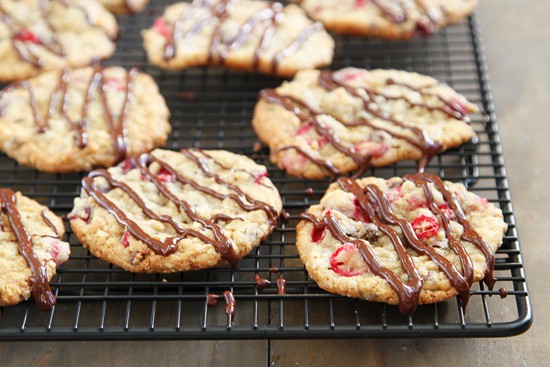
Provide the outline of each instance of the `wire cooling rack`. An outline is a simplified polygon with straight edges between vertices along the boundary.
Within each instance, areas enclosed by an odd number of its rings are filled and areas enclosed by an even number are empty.
[[[295,227],[300,213],[319,201],[329,182],[293,178],[269,163],[267,148],[255,153],[253,147],[257,140],[250,123],[259,89],[280,85],[281,79],[219,69],[196,68],[180,72],[163,72],[148,64],[141,45],[140,30],[151,25],[168,1],[152,1],[147,11],[132,17],[120,17],[121,31],[116,55],[105,64],[129,67],[136,65],[155,77],[172,113],[173,132],[166,147],[173,150],[186,147],[221,148],[248,155],[268,167],[270,177],[280,191],[285,209],[292,215],[262,245],[241,261],[234,272],[228,267],[185,273],[149,275],[129,273],[95,258],[80,245],[66,223],[72,253],[69,261],[62,265],[51,284],[59,304],[49,312],[40,312],[32,301],[0,309],[0,340],[199,339],[437,337],[513,336],[528,329],[532,321],[529,297],[503,158],[476,15],[431,37],[404,42],[391,42],[353,37],[336,37],[336,54],[332,69],[353,66],[368,68],[398,68],[431,75],[449,84],[483,109],[484,113],[472,116],[472,124],[478,135],[477,140],[435,158],[427,170],[449,180],[462,183],[500,207],[509,226],[503,244],[496,256],[495,274],[497,278],[495,290],[490,291],[481,283],[474,285],[472,297],[466,311],[455,298],[433,305],[420,306],[412,316],[404,316],[393,306],[342,297],[322,291],[308,276],[295,250]],[[73,199],[80,191],[81,174],[48,174],[24,167],[1,154],[0,159],[0,185],[18,190],[48,206],[60,216],[71,211]],[[207,307],[207,293],[221,294],[225,289],[233,292],[237,303],[235,318],[226,315],[223,303],[215,307]],[[387,178],[414,172],[417,163],[410,161],[370,171],[366,174]],[[275,283],[277,276],[274,267],[287,282],[287,295],[279,295]],[[256,274],[273,282],[260,294],[254,278]],[[499,287],[508,290],[507,298],[499,297]]]

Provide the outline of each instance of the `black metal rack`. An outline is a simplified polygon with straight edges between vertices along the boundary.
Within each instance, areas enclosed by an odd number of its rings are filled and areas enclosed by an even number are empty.
[[[196,68],[179,72],[163,72],[148,64],[141,45],[140,30],[151,25],[169,1],[153,1],[148,10],[134,17],[120,17],[121,31],[117,54],[105,64],[129,67],[135,65],[155,77],[171,109],[173,132],[166,147],[173,150],[185,147],[220,148],[249,155],[268,167],[269,175],[281,193],[285,209],[291,214],[290,221],[282,224],[262,245],[241,261],[237,270],[224,267],[196,272],[150,275],[129,273],[93,257],[79,244],[66,222],[72,252],[70,260],[61,267],[51,283],[58,300],[57,306],[48,313],[40,312],[31,301],[0,309],[0,340],[194,339],[457,337],[511,336],[527,330],[532,322],[530,303],[492,99],[476,16],[429,37],[405,42],[392,42],[354,37],[336,37],[337,45],[333,69],[349,66],[372,68],[399,68],[431,75],[447,83],[483,108],[484,114],[473,116],[472,122],[479,139],[435,158],[427,170],[448,180],[462,182],[500,207],[509,226],[503,245],[497,254],[495,273],[498,280],[492,292],[479,283],[472,288],[473,295],[466,311],[453,299],[434,305],[421,306],[411,317],[400,314],[396,307],[337,296],[320,290],[308,276],[295,250],[294,230],[299,214],[320,199],[328,184],[327,180],[309,181],[289,176],[269,163],[267,149],[255,153],[252,148],[257,139],[250,123],[259,89],[280,85],[281,79],[219,69]],[[0,186],[14,188],[48,206],[60,215],[70,212],[74,196],[79,195],[81,174],[47,174],[19,165],[4,155],[0,155]],[[227,316],[222,305],[212,308],[206,306],[207,293],[219,293],[230,289],[236,297],[237,311],[234,320]],[[275,266],[287,281],[287,295],[278,295],[274,284],[259,293],[254,280],[255,273],[274,281],[278,275],[268,271]],[[416,164],[410,161],[371,171],[366,174],[388,177],[414,172]],[[508,289],[508,298],[501,298],[497,290],[502,287]],[[313,195],[305,195],[308,188],[313,188]]]

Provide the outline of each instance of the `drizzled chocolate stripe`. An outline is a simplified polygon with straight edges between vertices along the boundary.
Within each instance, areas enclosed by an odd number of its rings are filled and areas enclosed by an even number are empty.
[[[168,35],[164,48],[164,59],[167,61],[176,57],[178,41],[198,33],[208,24],[218,19],[218,23],[215,27],[208,47],[207,58],[209,63],[216,62],[224,65],[229,53],[240,48],[253,33],[257,26],[266,21],[270,23],[263,31],[253,56],[252,63],[254,69],[258,68],[261,55],[269,45],[276,31],[278,23],[283,15],[283,5],[279,3],[272,3],[269,7],[260,10],[239,27],[237,34],[231,43],[225,45],[222,40],[222,29],[229,16],[229,8],[235,0],[222,0],[211,6],[203,0],[194,0],[183,12],[180,17],[174,24],[171,31]],[[271,65],[272,71],[276,72],[279,64],[282,60],[298,51],[313,34],[324,29],[322,23],[314,23],[304,28],[292,42],[280,50],[274,55]],[[193,14],[199,9],[207,6],[210,12],[210,17],[199,18],[184,32],[184,24],[191,19]],[[222,51],[217,50],[223,45]]]
[[[389,96],[382,94],[378,94],[387,99],[401,99],[406,101],[411,107],[421,107],[432,111],[437,110],[442,112],[453,118],[465,121],[469,121],[469,117],[467,112],[463,106],[461,106],[452,100],[448,100],[436,93],[427,93],[424,89],[435,87],[435,85],[429,85],[419,88],[404,82],[399,82],[390,78],[386,80],[387,85],[397,85],[408,89],[418,93],[424,96],[431,96],[439,99],[443,103],[444,107],[432,106],[425,104],[418,104],[410,101],[403,96],[395,97]],[[372,92],[366,90],[369,94]]]
[[[52,222],[46,215],[47,210],[42,210],[41,212],[41,216],[45,224],[48,225],[55,234],[57,238],[60,238],[60,235],[56,227]]]
[[[406,134],[397,132],[392,129],[381,127],[365,119],[361,119],[353,122],[344,122],[331,115],[335,119],[343,125],[348,127],[363,126],[368,126],[374,130],[383,131],[396,138],[406,141],[420,150],[424,154],[418,164],[418,169],[421,173],[434,155],[442,151],[443,147],[442,143],[434,141],[429,137],[426,131],[409,125],[375,109],[370,106],[375,95],[380,95],[387,98],[402,98],[400,97],[391,97],[366,89],[368,99],[354,88],[344,85],[336,80],[333,73],[325,70],[320,73],[319,84],[324,88],[330,91],[339,88],[343,88],[350,94],[363,100],[365,110],[377,118],[387,122],[399,129],[411,132],[415,138]],[[270,103],[280,105],[297,116],[302,122],[312,124],[318,133],[326,138],[334,148],[353,159],[359,169],[355,175],[360,177],[370,166],[372,159],[372,155],[361,155],[352,147],[347,147],[340,142],[330,129],[320,122],[317,117],[324,113],[314,109],[298,99],[288,96],[284,96],[271,89],[265,89],[260,92],[260,97]],[[282,150],[295,149],[315,163],[335,175],[340,173],[329,160],[313,157],[303,149],[295,145],[290,145],[276,150],[271,154],[276,154]],[[423,104],[416,104],[417,106],[430,109],[440,109]]]
[[[421,185],[431,190],[427,184],[428,183],[432,183],[443,196],[444,199],[447,204],[454,213],[458,221],[463,227],[463,233],[460,238],[473,244],[482,252],[485,257],[487,266],[485,273],[484,282],[492,289],[496,281],[493,274],[495,259],[494,254],[489,245],[473,228],[471,224],[468,220],[458,201],[457,197],[451,192],[443,181],[437,176],[424,173],[425,174],[407,175],[404,178],[413,182],[417,185]]]
[[[166,256],[176,252],[178,242],[189,236],[195,237],[211,245],[217,250],[221,257],[234,267],[240,259],[231,242],[224,233],[223,229],[217,222],[221,220],[228,220],[241,219],[218,214],[209,219],[201,218],[187,201],[180,199],[154,174],[147,168],[151,163],[155,162],[172,175],[181,183],[190,185],[196,190],[221,200],[231,197],[244,211],[264,210],[272,226],[276,225],[278,213],[276,209],[265,203],[253,199],[243,192],[239,188],[224,181],[217,175],[205,170],[200,160],[188,151],[184,151],[206,175],[215,179],[217,183],[223,185],[237,193],[223,194],[203,186],[191,179],[182,176],[172,167],[167,163],[156,157],[148,154],[144,154],[138,158],[130,158],[131,164],[139,170],[141,174],[152,182],[160,193],[184,211],[191,221],[200,223],[204,229],[210,230],[215,238],[208,237],[200,231],[182,228],[172,217],[165,215],[158,215],[148,208],[144,200],[128,185],[113,178],[111,174],[105,170],[92,171],[83,181],[83,187],[102,207],[115,216],[118,222],[127,228],[130,234],[145,243],[156,253]],[[124,191],[142,210],[149,218],[170,224],[179,236],[168,237],[163,241],[157,240],[146,233],[119,208],[104,195],[95,185],[94,177],[102,177],[106,179],[111,189],[118,188]]]
[[[413,259],[406,249],[408,248],[419,254],[428,256],[445,274],[453,286],[459,293],[463,306],[467,305],[470,295],[469,289],[474,279],[472,261],[464,247],[454,236],[448,216],[436,205],[430,183],[442,193],[444,200],[454,213],[458,221],[464,228],[461,239],[472,243],[478,247],[486,257],[487,267],[484,280],[492,290],[495,280],[491,272],[494,266],[494,255],[486,241],[474,230],[463,212],[457,199],[448,189],[440,178],[431,174],[417,173],[419,174],[405,176],[406,179],[423,188],[430,208],[442,222],[445,233],[451,248],[460,260],[462,267],[462,274],[458,271],[450,261],[438,254],[436,250],[420,241],[411,225],[404,219],[396,217],[392,210],[390,203],[382,192],[376,185],[370,184],[362,188],[353,180],[348,178],[342,178],[338,180],[341,189],[354,195],[359,208],[369,221],[376,225],[380,231],[390,238],[403,268],[410,278],[407,284],[398,278],[396,274],[383,267],[369,247],[361,240],[349,238],[332,213],[327,213],[321,221],[311,213],[302,213],[301,218],[311,222],[317,230],[327,227],[334,237],[342,243],[352,243],[358,248],[365,262],[373,274],[380,276],[386,280],[398,295],[400,311],[404,313],[412,313],[416,307],[422,287],[422,281],[414,265]],[[404,242],[392,226],[399,226]]]
[[[107,95],[104,89],[104,68],[96,66],[86,89],[80,120],[74,121],[68,116],[69,102],[68,85],[71,79],[71,73],[69,69],[62,70],[58,81],[50,96],[46,118],[42,120],[38,113],[37,101],[31,84],[26,81],[16,84],[27,91],[32,114],[38,133],[43,133],[50,128],[49,121],[57,111],[61,114],[74,134],[76,145],[82,149],[88,145],[88,134],[86,130],[89,118],[89,108],[96,94],[99,93],[99,99],[107,126],[111,135],[114,151],[115,159],[117,163],[126,157],[127,150],[127,140],[125,123],[131,107],[130,101],[132,97],[133,85],[138,72],[137,68],[133,68],[126,73],[124,101],[119,112],[115,114],[110,108]]]
[[[416,141],[407,136],[402,134],[396,133],[390,130],[375,127],[369,122],[365,120],[365,123],[376,129],[385,131],[396,138],[405,140],[422,151],[423,155],[418,164],[418,171],[422,173],[433,156],[441,152],[444,148],[442,143],[437,141],[433,141],[428,135],[426,131],[407,124],[382,112],[370,107],[372,101],[360,93],[354,88],[348,86],[336,80],[333,73],[325,70],[320,73],[319,80],[319,84],[324,88],[330,91],[338,88],[342,88],[351,95],[362,99],[365,110],[377,118],[392,124],[397,127],[412,132],[416,137]]]
[[[303,122],[312,124],[320,135],[325,136],[334,148],[346,155],[350,156],[355,162],[359,168],[358,176],[369,168],[371,156],[365,157],[357,153],[354,148],[350,148],[343,145],[330,129],[317,119],[321,112],[316,111],[303,102],[293,97],[279,95],[275,90],[269,89],[265,89],[260,92],[260,97],[270,103],[277,104],[294,113]],[[325,169],[335,176],[341,173],[329,160],[315,157],[302,148],[296,145],[289,145],[277,149],[271,153],[276,154],[286,150],[295,150],[317,165]]]
[[[243,210],[248,211],[263,210],[266,214],[269,222],[271,226],[276,226],[279,215],[277,209],[261,201],[254,199],[240,189],[239,187],[229,183],[224,180],[217,174],[209,170],[204,161],[198,157],[193,153],[198,153],[214,161],[214,159],[203,151],[199,149],[184,149],[179,151],[196,164],[199,168],[206,176],[214,179],[217,183],[230,189],[236,192],[236,194],[222,194],[208,188],[198,186],[197,183],[189,182],[196,189],[222,200],[230,198],[239,204],[239,205]],[[155,158],[160,165],[176,176],[177,179],[183,178],[178,173],[165,163],[157,158]]]
[[[55,305],[56,301],[48,282],[46,267],[42,263],[34,251],[32,239],[23,224],[17,206],[17,199],[15,193],[11,190],[3,188],[0,191],[0,203],[1,209],[8,217],[9,223],[16,237],[19,246],[19,250],[30,268],[32,276],[28,279],[31,285],[31,292],[36,303],[39,309],[46,311],[50,309]],[[45,218],[43,213],[41,217]]]

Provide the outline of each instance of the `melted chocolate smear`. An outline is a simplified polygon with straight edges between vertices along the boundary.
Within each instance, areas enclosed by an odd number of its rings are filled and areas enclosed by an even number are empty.
[[[280,216],[282,221],[285,223],[288,223],[290,219],[291,214],[285,211],[283,211]]]
[[[55,305],[56,301],[48,282],[46,267],[42,263],[34,251],[32,239],[23,224],[19,213],[17,209],[17,201],[15,193],[11,190],[3,188],[0,191],[0,203],[1,211],[7,215],[9,223],[16,237],[19,247],[19,252],[24,258],[30,268],[32,276],[28,279],[31,285],[31,292],[38,308],[43,311],[47,311]]]
[[[255,283],[259,293],[260,293],[267,287],[272,283],[267,279],[263,278],[262,278],[258,275],[260,274],[255,274]]]
[[[272,40],[276,32],[278,24],[283,16],[283,5],[276,2],[254,14],[240,26],[234,39],[228,44],[223,42],[222,28],[229,17],[230,6],[234,0],[225,0],[215,3],[212,7],[203,0],[194,0],[183,12],[173,25],[172,30],[169,34],[164,49],[164,57],[166,61],[173,59],[177,52],[178,42],[199,33],[206,25],[218,19],[218,23],[213,32],[208,50],[207,58],[209,63],[224,64],[229,53],[237,50],[242,47],[258,27],[263,23],[268,22],[261,35],[259,42],[252,59],[253,69],[258,70],[261,56]],[[271,66],[273,73],[277,70],[279,64],[282,60],[298,51],[313,34],[324,29],[321,23],[315,23],[304,28],[290,44],[280,50],[274,55]],[[197,19],[193,24],[185,28],[185,24],[190,21],[194,13],[204,6],[208,7],[210,11],[210,16]]]
[[[190,185],[196,190],[223,201],[228,198],[232,199],[245,211],[263,210],[266,214],[271,225],[276,227],[278,214],[276,209],[267,204],[252,198],[237,187],[225,181],[218,175],[210,171],[206,166],[203,158],[214,159],[199,150],[183,150],[182,153],[195,163],[206,176],[214,178],[218,184],[222,185],[233,191],[233,193],[224,194],[204,186],[191,179],[184,177],[166,162],[149,154],[144,154],[138,158],[130,158],[130,164],[141,172],[142,176],[146,178],[156,186],[157,191],[183,210],[189,219],[200,224],[206,229],[212,232],[214,238],[210,238],[200,231],[182,228],[172,217],[165,215],[158,215],[148,208],[146,203],[140,197],[130,186],[113,178],[108,171],[102,169],[93,171],[83,179],[83,188],[105,209],[115,217],[118,222],[128,230],[130,234],[148,245],[155,253],[166,256],[177,251],[178,242],[187,237],[195,237],[213,246],[218,252],[234,269],[240,259],[231,242],[226,236],[222,228],[217,222],[221,220],[225,221],[239,219],[230,217],[222,214],[218,214],[209,219],[201,217],[189,203],[173,194],[162,180],[150,171],[148,166],[155,162],[172,175],[179,183]],[[104,195],[96,186],[94,177],[103,177],[111,189],[118,188],[122,190],[142,209],[144,214],[150,218],[170,225],[178,235],[171,237],[167,237],[161,241],[150,236],[146,233],[119,208]],[[195,155],[203,154],[202,159]]]
[[[218,303],[219,299],[219,295],[209,293],[208,295],[207,293],[207,306],[210,307],[215,307]]]
[[[498,291],[499,291],[500,298],[503,299],[507,297],[508,296],[508,292],[504,287],[500,287]]]
[[[236,301],[232,292],[227,290],[223,292],[223,296],[225,300],[226,303],[225,312],[228,316],[230,316],[234,317],[236,310]]]
[[[429,203],[430,208],[442,222],[450,246],[460,259],[462,267],[462,274],[457,270],[453,264],[419,239],[410,224],[404,219],[398,218],[391,209],[391,205],[381,190],[375,185],[370,184],[363,188],[350,178],[340,178],[338,182],[341,188],[355,196],[358,207],[369,220],[377,226],[380,231],[388,236],[392,242],[402,266],[409,278],[408,282],[403,282],[397,275],[387,268],[383,267],[370,248],[364,241],[350,238],[333,215],[329,213],[321,220],[310,213],[302,213],[300,218],[312,222],[315,228],[320,229],[328,227],[334,237],[343,243],[353,243],[359,250],[363,259],[372,273],[385,279],[398,295],[400,311],[406,314],[412,313],[416,308],[423,281],[414,265],[413,259],[406,249],[410,249],[419,254],[429,257],[446,275],[455,289],[459,292],[462,303],[465,308],[470,295],[470,287],[473,281],[473,268],[472,261],[462,245],[453,235],[449,218],[436,206],[431,188],[427,183],[432,183],[442,194],[446,203],[454,212],[458,222],[464,227],[464,232],[460,239],[471,242],[485,254],[488,268],[486,272],[485,281],[491,289],[494,283],[492,272],[494,257],[487,243],[472,228],[465,216],[456,198],[448,189],[438,176],[421,173],[404,177],[423,188]],[[395,225],[401,229],[402,236],[394,229]]]
[[[287,282],[286,281],[281,273],[279,273],[276,281],[277,287],[278,295],[285,295],[286,293]]]

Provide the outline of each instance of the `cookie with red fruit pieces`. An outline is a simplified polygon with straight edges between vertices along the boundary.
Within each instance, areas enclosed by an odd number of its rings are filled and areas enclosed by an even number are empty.
[[[0,226],[0,306],[6,306],[13,305],[28,299],[32,296],[38,307],[43,310],[47,310],[54,306],[56,301],[48,282],[56,273],[56,268],[68,259],[70,254],[70,245],[62,240],[65,230],[62,220],[44,206],[18,192],[5,188],[0,188],[0,209],[1,213]]]
[[[62,1],[46,0],[3,0],[0,4],[0,82],[6,82],[26,79],[47,71],[69,67],[81,67],[89,65],[94,61],[109,58],[115,51],[115,39],[118,32],[118,26],[115,17],[97,1],[79,0]]]
[[[86,171],[98,166],[109,167],[123,160],[126,156],[144,153],[164,144],[171,129],[169,122],[169,110],[153,78],[135,69],[126,70],[120,67],[94,67],[52,71],[8,87],[0,92],[0,148],[21,164],[34,167],[42,171],[53,172]]]
[[[313,19],[322,22],[328,30],[336,33],[377,37],[389,39],[408,39],[418,35],[425,36],[431,34],[448,25],[456,23],[469,16],[476,8],[478,0],[432,0],[428,1],[422,0],[293,0],[306,10],[307,14]]]
[[[282,205],[278,191],[267,176],[265,167],[257,164],[249,158],[225,151],[213,150],[185,149],[179,152],[156,149],[149,154],[127,159],[117,166],[104,170],[95,170],[83,179],[81,196],[75,199],[74,209],[69,215],[71,226],[79,241],[95,256],[132,272],[165,273],[209,268],[222,264],[236,265],[239,260],[257,246],[276,228]]]
[[[426,167],[432,157],[446,150],[461,145],[476,136],[469,123],[469,114],[479,112],[479,108],[447,85],[431,77],[411,72],[395,70],[367,70],[355,68],[346,68],[334,72],[311,70],[299,72],[292,81],[286,82],[276,89],[265,89],[260,92],[252,123],[256,133],[263,142],[269,145],[271,161],[294,176],[316,179],[328,176],[338,176],[354,170],[359,176],[369,168],[385,166],[401,160],[419,160],[419,171]]]
[[[189,2],[181,2],[168,6],[162,16],[155,20],[151,28],[143,31],[144,45],[149,61],[162,69],[177,70],[203,65],[216,66],[288,77],[300,70],[324,67],[330,64],[333,58],[334,42],[321,23],[310,20],[302,9],[295,5],[284,6],[280,3],[254,0],[241,1],[229,0],[196,0]]]
[[[143,10],[149,2],[149,0],[100,0],[101,3],[110,11],[116,14],[132,14],[137,13]]]
[[[361,179],[341,178],[331,185],[318,205],[311,206],[306,213],[301,214],[302,221],[297,225],[297,250],[309,274],[324,290],[350,297],[398,305],[403,313],[412,313],[418,305],[437,302],[459,295],[464,306],[468,301],[471,284],[483,279],[491,289],[494,284],[493,270],[496,250],[500,247],[507,228],[501,210],[486,200],[469,191],[461,184],[444,181],[432,174],[418,173],[400,178],[383,179],[372,177]]]

